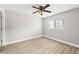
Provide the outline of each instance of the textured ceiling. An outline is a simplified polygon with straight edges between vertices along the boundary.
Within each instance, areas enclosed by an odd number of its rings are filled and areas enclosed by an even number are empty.
[[[32,8],[33,5],[38,7],[40,5],[38,4],[0,4],[0,8],[7,10],[8,10],[20,13],[30,15],[32,16],[44,18],[52,15],[60,13],[66,11],[77,8],[79,7],[79,4],[51,4],[50,7],[49,7],[46,9],[52,11],[52,13],[46,13],[45,11],[42,17],[39,13],[33,14],[32,12],[36,11],[36,9]],[[40,4],[44,6],[46,4]]]

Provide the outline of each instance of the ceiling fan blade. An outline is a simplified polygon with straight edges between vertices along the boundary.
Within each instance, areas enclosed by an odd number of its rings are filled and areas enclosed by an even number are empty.
[[[43,9],[44,9],[50,6],[49,4],[48,4],[44,6]]]
[[[42,10],[49,13],[51,13],[51,11],[46,10]]]
[[[32,13],[34,14],[38,12],[40,11],[36,11],[34,12]]]
[[[31,7],[38,9],[40,9],[34,6]]]

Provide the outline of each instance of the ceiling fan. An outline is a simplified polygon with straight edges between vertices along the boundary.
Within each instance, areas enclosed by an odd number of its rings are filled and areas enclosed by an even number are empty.
[[[48,3],[47,5],[43,6],[35,7],[37,6],[31,6],[36,9],[38,10],[32,13],[34,14],[38,12],[40,12],[38,13],[42,16],[44,11],[45,12],[51,13],[52,12],[48,10],[44,10],[50,6]]]

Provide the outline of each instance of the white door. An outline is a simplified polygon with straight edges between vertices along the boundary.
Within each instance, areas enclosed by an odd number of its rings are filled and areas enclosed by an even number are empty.
[[[2,15],[0,13],[0,47],[2,44]]]

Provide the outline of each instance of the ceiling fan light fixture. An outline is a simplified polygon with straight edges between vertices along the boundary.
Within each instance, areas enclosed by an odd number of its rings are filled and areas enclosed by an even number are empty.
[[[45,12],[51,13],[52,12],[48,10],[44,10],[50,6],[48,3],[47,5],[43,6],[35,7],[37,6],[32,6],[33,8],[38,9],[37,13],[38,11],[41,16],[42,16],[44,11]],[[37,12],[32,13],[35,14]]]
[[[39,10],[39,13],[42,17],[43,13],[43,12]]]

